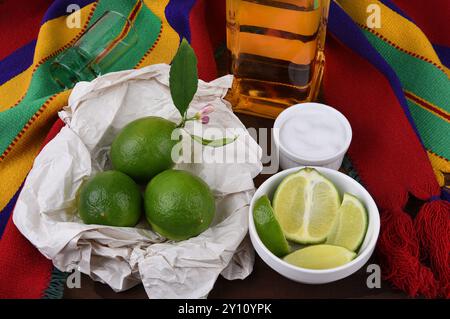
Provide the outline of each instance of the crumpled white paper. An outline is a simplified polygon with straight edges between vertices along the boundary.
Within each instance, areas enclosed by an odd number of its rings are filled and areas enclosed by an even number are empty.
[[[84,225],[78,217],[75,198],[82,181],[101,170],[111,168],[107,154],[113,138],[126,124],[138,118],[152,115],[179,122],[180,116],[172,102],[168,85],[169,66],[161,64],[139,69],[108,74],[90,82],[78,82],[69,99],[69,104],[59,115],[67,124],[61,131],[42,151],[36,159],[17,202],[13,219],[19,230],[61,271],[71,271],[75,268],[96,280],[107,284],[117,291],[126,290],[142,281],[149,298],[203,298],[207,296],[220,273],[227,279],[243,279],[251,273],[254,260],[253,250],[245,238],[248,229],[247,216],[251,197],[254,191],[253,178],[263,169],[260,160],[261,150],[223,99],[232,81],[232,76],[223,77],[209,83],[200,81],[198,91],[191,105],[189,113],[193,114],[209,103],[216,108],[208,125],[231,137],[226,129],[235,128],[240,131],[235,142],[222,148],[200,147],[200,152],[191,157],[198,159],[205,158],[207,163],[179,163],[176,168],[188,170],[204,179],[214,192],[216,199],[216,217],[209,229],[195,238],[180,242],[166,241],[151,230],[145,219],[135,228]],[[216,164],[211,162],[219,151],[225,151],[227,162]],[[186,130],[193,132],[202,124],[190,122]],[[246,160],[230,160],[230,155]],[[234,153],[226,151],[232,148],[236,149]],[[189,137],[183,141],[193,142]],[[184,156],[191,153],[183,151]]]

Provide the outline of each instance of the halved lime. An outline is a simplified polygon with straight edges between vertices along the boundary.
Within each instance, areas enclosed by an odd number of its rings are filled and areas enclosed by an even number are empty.
[[[334,224],[326,242],[328,244],[336,245],[344,247],[351,251],[355,251],[359,248],[363,241],[367,230],[368,220],[366,210],[363,204],[354,196],[345,192],[341,206],[338,211],[338,214]]]
[[[277,256],[281,257],[287,255],[290,250],[289,245],[286,239],[278,222],[275,217],[269,200],[267,196],[264,195],[256,201],[253,212],[253,216],[256,229],[259,236],[261,240],[264,244],[271,252]]]
[[[293,265],[304,268],[313,269],[329,269],[341,266],[349,262],[355,258],[356,253],[339,246],[320,244],[322,245],[315,245],[300,249],[284,257],[285,261]]]
[[[284,233],[287,239],[298,243],[305,244],[321,243],[325,241],[330,231],[340,205],[340,198],[337,190],[333,183],[327,179],[316,170],[312,168],[304,168],[297,172],[286,177],[278,187],[274,195],[273,204],[275,216],[279,222]]]

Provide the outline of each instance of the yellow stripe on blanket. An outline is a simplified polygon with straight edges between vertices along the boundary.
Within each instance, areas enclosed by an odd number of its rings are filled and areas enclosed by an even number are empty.
[[[418,58],[433,64],[448,75],[450,75],[450,70],[442,64],[434,49],[425,34],[413,23],[400,15],[379,1],[375,0],[335,0],[357,24],[381,38],[390,44]],[[370,10],[368,13],[368,6],[376,4],[380,9],[381,28],[369,28],[367,24],[367,19],[373,14]]]
[[[1,95],[0,104],[0,112],[4,111],[14,106],[24,97],[26,93],[32,76],[33,66],[31,66],[21,73],[17,75],[0,86],[0,97]]]
[[[70,91],[65,91],[54,96],[45,102],[41,109],[38,116],[34,119],[32,125],[29,125],[28,129],[23,131],[23,135],[5,159],[3,160],[1,165],[7,169],[0,169],[0,195],[0,210],[1,212],[17,191],[30,170],[35,157],[36,157],[49,130],[56,119],[56,114],[67,102]]]
[[[446,185],[445,184],[445,174],[449,174],[450,172],[450,162],[444,158],[439,156],[428,150],[427,149],[427,153],[431,163],[438,182],[441,187]]]
[[[86,28],[88,24],[91,14],[95,8],[97,3],[93,3],[84,7],[79,11],[81,22],[81,28],[77,28],[69,29],[66,24],[66,15],[49,21],[42,25],[39,34],[39,38],[44,39],[49,39],[49,41],[38,41],[36,48],[32,66],[23,72],[14,77],[0,86],[0,95],[2,98],[0,101],[0,112],[8,109],[16,105],[25,95],[28,89],[31,78],[34,71],[37,67],[57,52],[61,51],[71,43],[74,43]]]
[[[77,40],[86,29],[91,16],[97,4],[98,3],[94,2],[69,15],[68,17],[64,16],[50,20],[43,24],[40,29],[38,37],[40,39],[48,39],[48,41],[38,41],[35,50],[34,63],[38,63],[40,61],[45,60],[50,56],[73,43]],[[74,14],[79,14],[81,19],[80,28],[69,28],[67,25],[67,20]]]

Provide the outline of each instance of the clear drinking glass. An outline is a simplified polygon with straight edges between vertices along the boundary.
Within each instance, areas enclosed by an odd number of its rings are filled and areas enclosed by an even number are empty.
[[[71,89],[78,81],[90,81],[94,79],[98,76],[107,72],[112,65],[118,60],[139,40],[133,24],[128,18],[117,12],[113,11],[107,11],[82,35],[76,43],[61,54],[53,61],[50,67],[50,73],[55,82],[65,89]]]
[[[232,88],[227,97],[236,112],[247,113],[270,118],[274,118],[284,109],[297,103],[315,100],[319,92],[324,66],[324,45],[330,0],[227,0],[227,45],[231,58],[231,71],[235,77]]]

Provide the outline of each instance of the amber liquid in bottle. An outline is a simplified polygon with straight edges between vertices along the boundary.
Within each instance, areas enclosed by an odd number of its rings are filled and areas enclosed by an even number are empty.
[[[275,118],[282,110],[297,103],[315,100],[318,94],[322,77],[324,65],[324,46],[328,13],[330,0],[227,0],[227,47],[231,56],[231,72],[235,77],[232,88],[226,98],[231,102],[234,111],[270,118]]]

